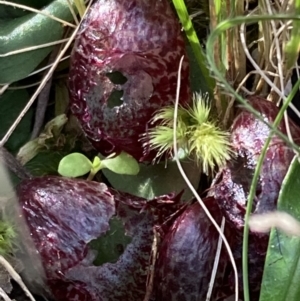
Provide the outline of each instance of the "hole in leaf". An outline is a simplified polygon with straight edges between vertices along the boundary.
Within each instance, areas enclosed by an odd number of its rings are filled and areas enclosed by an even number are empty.
[[[120,72],[118,71],[114,71],[112,72],[106,73],[106,75],[110,80],[113,84],[120,85],[122,85],[126,83],[127,82],[127,78]]]
[[[123,104],[122,98],[123,94],[123,90],[119,91],[120,90],[113,90],[109,97],[107,101],[107,106],[111,109],[115,107],[119,106]]]
[[[127,245],[132,241],[131,237],[125,235],[125,230],[123,224],[121,220],[115,217],[112,217],[109,223],[110,225],[110,230],[104,235],[90,242],[89,245],[92,249],[98,251],[97,256],[94,261],[94,265],[99,266],[103,264],[108,262],[115,263],[123,253]]]

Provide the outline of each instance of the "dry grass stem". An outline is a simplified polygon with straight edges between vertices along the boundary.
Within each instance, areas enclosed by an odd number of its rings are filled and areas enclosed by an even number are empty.
[[[76,26],[70,23],[71,27],[76,28],[71,35],[61,51],[47,73],[44,77],[39,86],[34,93],[26,105],[12,125],[6,133],[0,142],[0,148],[4,145],[12,134],[22,119],[34,102],[48,81],[51,77],[57,66],[69,48],[75,38],[77,33],[79,29],[80,24]],[[10,3],[5,1],[0,1],[0,4],[4,4],[14,6],[20,7],[38,13],[42,13],[38,10],[35,10],[26,6],[18,5],[14,3]],[[93,1],[89,0],[85,15]],[[56,21],[61,22],[65,21],[55,18]],[[53,18],[51,15],[45,14],[48,16]]]
[[[36,70],[29,74],[26,78],[27,78],[31,76],[35,75],[48,69],[52,67],[54,63],[50,63],[52,64],[49,64],[41,68]],[[70,55],[66,55],[68,56],[63,57],[60,59],[60,63],[65,60],[69,59],[70,57]]]
[[[158,249],[159,239],[160,239],[158,231],[154,228],[153,231],[153,240],[151,254],[151,263],[149,267],[147,279],[146,293],[144,298],[143,301],[149,301],[151,298],[152,293],[154,284],[155,268],[156,261],[158,253]]]
[[[273,83],[266,75],[255,61],[249,52],[248,48],[247,47],[245,35],[245,25],[244,23],[241,27],[241,33],[240,31],[241,38],[241,42],[243,46],[244,50],[245,53],[248,59],[251,63],[257,72],[264,81],[269,84],[269,86],[273,88],[278,94],[281,98],[285,98],[285,96]]]
[[[38,81],[27,85],[23,85],[17,86],[8,87],[7,90],[21,90],[33,87],[35,87],[41,84],[42,81]]]
[[[66,42],[70,39],[61,39],[63,40],[58,40],[54,42],[51,42],[39,45],[28,47],[20,49],[13,51],[8,52],[3,54],[0,54],[0,58],[3,57],[7,57],[13,55],[22,53],[32,51],[39,49],[53,46],[61,44]]]
[[[19,275],[14,269],[11,265],[4,257],[0,255],[0,264],[7,270],[10,275],[18,284],[22,289],[27,296],[28,296],[31,301],[36,301],[35,299],[28,289],[24,283],[22,279]]]
[[[59,63],[61,59],[70,46],[74,39],[76,35],[79,28],[78,26],[74,31],[66,44],[51,67],[41,82],[41,83],[33,95],[30,99],[25,107],[14,122],[0,142],[0,147],[4,145],[7,141],[15,129],[29,109],[40,93],[52,75],[55,69]]]
[[[76,12],[75,12],[72,4],[70,0],[67,0],[68,5],[71,13],[73,17],[74,21],[76,25],[79,25],[80,22],[78,18],[77,17]]]
[[[235,281],[235,301],[239,301],[239,292],[238,285],[239,281],[238,278],[238,274],[236,265],[231,248],[225,236],[220,227],[214,219],[207,208],[185,173],[179,160],[177,144],[177,120],[178,114],[179,98],[180,92],[181,72],[183,59],[184,57],[182,56],[179,64],[177,84],[177,89],[176,93],[174,113],[173,132],[173,143],[174,157],[178,168],[183,178],[201,207],[218,232],[221,237],[223,241],[229,256],[233,268]]]
[[[8,89],[9,85],[10,84],[6,84],[1,87],[0,85],[0,96]]]
[[[3,289],[0,287],[0,295],[3,299],[5,301],[12,301]]]
[[[212,294],[216,276],[218,268],[220,256],[221,255],[222,245],[223,241],[221,236],[219,236],[216,254],[215,257],[214,264],[212,272],[211,279],[209,285],[207,294],[206,301],[210,301],[211,299]],[[221,223],[221,227],[222,233],[224,233],[225,225],[225,219],[223,216]]]

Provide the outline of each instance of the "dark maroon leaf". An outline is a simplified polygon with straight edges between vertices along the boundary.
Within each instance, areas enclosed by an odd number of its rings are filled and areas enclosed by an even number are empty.
[[[167,0],[154,1],[144,0],[98,0],[91,8],[83,22],[71,56],[71,65],[69,77],[69,83],[71,110],[78,118],[84,131],[98,151],[106,154],[114,152],[125,151],[139,160],[144,157],[142,144],[139,140],[149,127],[154,126],[148,122],[156,110],[164,106],[173,104],[176,92],[177,73],[180,57],[186,55],[183,66],[180,101],[182,105],[190,102],[189,71],[185,47],[178,20],[175,16]]]
[[[87,300],[92,301],[113,300],[142,300],[146,292],[146,283],[153,239],[153,227],[163,220],[173,212],[172,203],[176,204],[176,198],[165,196],[148,202],[143,199],[109,189],[103,184],[96,182],[48,176],[23,181],[18,187],[17,192],[23,215],[25,219],[36,248],[41,257],[42,266],[45,272],[45,281],[52,295],[59,301],[78,301]],[[97,254],[89,243],[109,232],[110,222],[116,218],[123,224],[124,234],[132,240],[125,246],[116,262],[107,261],[99,266],[93,265]],[[163,205],[168,202],[172,205]],[[106,236],[109,241],[111,236]]]
[[[184,301],[205,300],[212,271],[219,234],[206,215],[199,203],[194,203],[185,210],[176,220],[165,237],[160,248],[156,269],[156,301],[161,301],[165,300],[172,301]],[[206,203],[215,219],[220,225],[221,217],[221,213],[213,198],[207,198]],[[223,256],[223,260],[227,261],[227,257]]]
[[[221,170],[212,186],[210,193],[216,199],[231,227],[237,230],[237,243],[233,246],[238,266],[241,267],[242,242],[242,232],[249,191],[257,161],[267,138],[270,132],[269,127],[262,122],[256,119],[254,115],[243,109],[235,119],[232,128],[231,140],[233,149],[236,153],[236,157],[229,161],[223,170]],[[264,160],[257,187],[253,208],[253,213],[263,213],[277,209],[276,208],[278,196],[282,183],[294,154],[293,150],[282,141],[276,134],[272,139]],[[252,294],[259,290],[262,274],[265,255],[267,248],[269,234],[263,234],[250,232],[249,259],[249,279]],[[250,97],[249,101],[254,108],[259,111],[266,121],[273,123],[279,111],[275,104],[260,97]],[[291,121],[289,122],[292,137],[296,143],[300,141],[300,129]],[[283,120],[278,128],[282,133],[288,134]]]

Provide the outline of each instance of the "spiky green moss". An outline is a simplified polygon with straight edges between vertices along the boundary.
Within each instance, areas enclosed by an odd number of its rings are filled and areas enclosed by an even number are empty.
[[[208,97],[198,93],[193,96],[193,105],[187,108],[179,107],[178,109],[176,138],[178,147],[184,149],[190,157],[194,157],[198,163],[202,166],[203,172],[208,173],[218,167],[222,166],[229,159],[232,152],[229,140],[229,133],[222,131],[210,117],[210,107],[208,103]],[[151,150],[156,150],[157,154],[156,158],[159,159],[164,153],[171,154],[173,147],[173,132],[174,110],[173,105],[162,109],[157,112],[152,121],[159,124],[155,128],[151,129],[147,135],[148,140],[146,143]]]
[[[14,226],[10,223],[6,221],[0,220],[0,255],[4,256],[8,254],[8,253],[12,253],[13,251],[14,246],[16,237],[16,232]]]

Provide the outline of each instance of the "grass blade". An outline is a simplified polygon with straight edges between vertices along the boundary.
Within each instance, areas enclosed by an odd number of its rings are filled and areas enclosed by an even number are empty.
[[[173,3],[176,9],[179,18],[186,33],[188,39],[192,48],[200,69],[209,92],[211,96],[215,85],[214,79],[210,76],[209,71],[206,64],[207,60],[195,30],[192,22],[190,18],[185,4],[183,0],[173,0]]]

